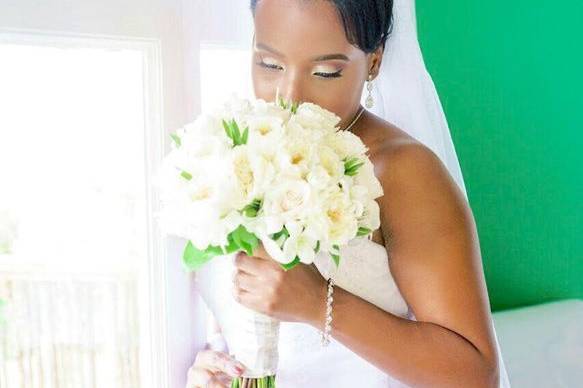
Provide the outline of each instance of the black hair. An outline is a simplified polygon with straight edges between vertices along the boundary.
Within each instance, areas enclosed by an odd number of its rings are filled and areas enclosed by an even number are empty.
[[[386,41],[392,30],[393,24],[393,0],[327,0],[334,4],[342,21],[347,38],[349,42],[367,53],[374,52],[380,45],[384,49]],[[250,0],[251,11],[254,17],[256,6],[259,0]]]

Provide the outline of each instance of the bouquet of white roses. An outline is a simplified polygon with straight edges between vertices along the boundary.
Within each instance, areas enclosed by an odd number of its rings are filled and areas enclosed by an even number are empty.
[[[382,188],[374,173],[372,164],[366,154],[367,148],[355,134],[337,129],[340,117],[312,103],[290,104],[279,98],[274,102],[233,98],[211,114],[204,114],[171,135],[174,142],[171,152],[164,159],[156,180],[160,188],[161,210],[157,215],[165,232],[188,239],[182,260],[188,269],[196,270],[214,257],[243,250],[250,256],[260,241],[270,256],[288,270],[299,263],[311,264],[319,252],[327,252],[338,266],[340,262],[339,249],[355,237],[368,235],[380,226],[378,203],[374,200],[383,194]],[[255,337],[233,349],[236,357],[252,371],[250,377],[261,378],[256,386],[272,386],[277,363],[277,321],[260,313],[242,309],[249,318],[247,326]],[[256,344],[255,349],[249,349],[249,343]]]

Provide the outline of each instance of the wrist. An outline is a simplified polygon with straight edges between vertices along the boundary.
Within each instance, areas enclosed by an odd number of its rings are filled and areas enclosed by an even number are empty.
[[[322,281],[320,281],[316,289],[314,301],[310,303],[311,309],[306,323],[310,324],[310,325],[319,330],[323,330],[325,322],[326,316],[326,307],[328,287],[327,280],[322,277]]]

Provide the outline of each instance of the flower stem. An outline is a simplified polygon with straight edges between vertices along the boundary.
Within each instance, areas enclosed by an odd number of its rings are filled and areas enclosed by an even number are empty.
[[[232,380],[230,388],[276,388],[275,379],[275,375],[267,376],[259,378],[254,378],[238,377]]]

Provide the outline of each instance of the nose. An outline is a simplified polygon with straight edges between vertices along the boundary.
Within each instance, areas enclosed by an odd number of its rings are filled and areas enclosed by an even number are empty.
[[[281,80],[279,84],[279,96],[283,98],[285,101],[289,101],[291,103],[295,102],[300,103],[304,98],[302,89],[301,80],[297,75],[293,74],[293,72],[288,72]]]

